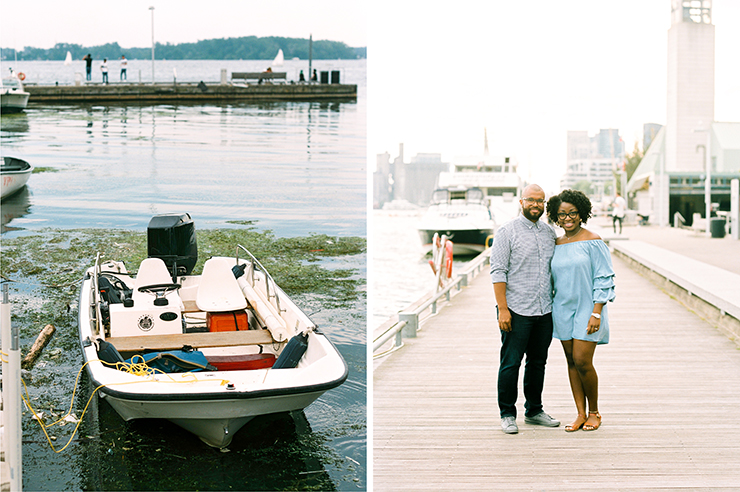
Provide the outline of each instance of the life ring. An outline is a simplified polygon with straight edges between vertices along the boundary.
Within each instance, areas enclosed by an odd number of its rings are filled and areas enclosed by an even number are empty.
[[[25,80],[26,77],[24,73],[23,72],[19,72],[16,77],[22,81]]]

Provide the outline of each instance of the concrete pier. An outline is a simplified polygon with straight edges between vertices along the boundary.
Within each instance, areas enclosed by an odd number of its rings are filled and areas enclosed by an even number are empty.
[[[123,84],[89,84],[77,86],[55,86],[25,85],[24,89],[30,93],[29,104],[44,103],[93,103],[106,102],[110,103],[143,102],[215,102],[220,103],[242,101],[323,101],[338,100],[351,101],[357,99],[357,84],[273,84],[269,83],[244,85],[214,84]]]
[[[376,365],[373,377],[373,485],[375,490],[505,490],[509,491],[638,490],[735,490],[740,482],[740,425],[733,417],[740,400],[740,351],[736,342],[709,317],[680,301],[661,284],[639,274],[626,246],[613,256],[617,288],[617,301],[609,305],[612,343],[597,348],[594,362],[600,378],[600,409],[604,423],[598,431],[567,433],[562,428],[534,427],[523,422],[523,394],[518,400],[520,434],[508,436],[501,431],[496,389],[500,342],[490,278],[483,273],[423,325],[416,338],[406,338],[404,347]],[[733,269],[740,246],[737,241],[694,237],[690,231],[669,231],[647,227],[641,230],[626,228],[622,236],[601,232],[613,244],[637,235],[640,241],[660,243],[663,250],[683,255],[711,256],[721,265],[723,257]],[[555,339],[550,350],[543,401],[547,412],[567,425],[576,418],[561,344]],[[680,261],[672,267],[675,275],[686,276]]]

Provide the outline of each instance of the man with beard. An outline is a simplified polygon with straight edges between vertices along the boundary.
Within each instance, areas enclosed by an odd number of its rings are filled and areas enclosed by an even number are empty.
[[[552,309],[552,293],[550,263],[555,248],[556,232],[546,223],[538,219],[543,215],[545,204],[545,193],[539,185],[531,184],[524,189],[520,200],[521,214],[501,226],[496,232],[491,252],[491,273],[502,340],[498,378],[498,401],[503,431],[508,434],[518,434],[516,420],[519,371],[523,356],[527,356],[524,374],[525,423],[553,427],[557,427],[561,424],[543,411],[542,398],[546,360],[553,334]]]

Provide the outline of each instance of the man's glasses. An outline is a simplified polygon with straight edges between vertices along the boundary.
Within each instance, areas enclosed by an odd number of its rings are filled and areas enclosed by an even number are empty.
[[[544,204],[545,200],[543,199],[536,199],[529,197],[525,198],[523,198],[523,202],[524,201],[531,205],[536,203],[536,204],[540,205]]]
[[[567,217],[574,219],[579,216],[579,212],[577,211],[572,211],[568,213],[560,212],[556,216],[560,219],[564,219]]]

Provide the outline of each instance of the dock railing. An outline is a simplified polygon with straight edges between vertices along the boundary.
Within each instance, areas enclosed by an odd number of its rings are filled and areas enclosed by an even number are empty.
[[[1,423],[3,464],[1,462],[0,486],[3,490],[20,491],[22,484],[22,465],[21,396],[21,379],[19,335],[18,326],[11,325],[11,314],[7,283],[2,283],[2,301],[0,305],[0,324],[2,356],[2,409],[0,413]]]
[[[463,287],[467,287],[469,281],[482,271],[484,266],[490,263],[490,247],[469,262],[462,271],[457,274],[440,290],[424,297],[414,303],[405,310],[395,315],[387,322],[390,326],[377,336],[373,341],[373,358],[385,356],[403,346],[403,338],[415,338],[419,329],[421,315],[430,309],[431,314],[437,314],[438,302],[443,298],[449,302],[453,291],[461,291]],[[378,350],[386,345],[394,337],[393,347],[376,354]]]

